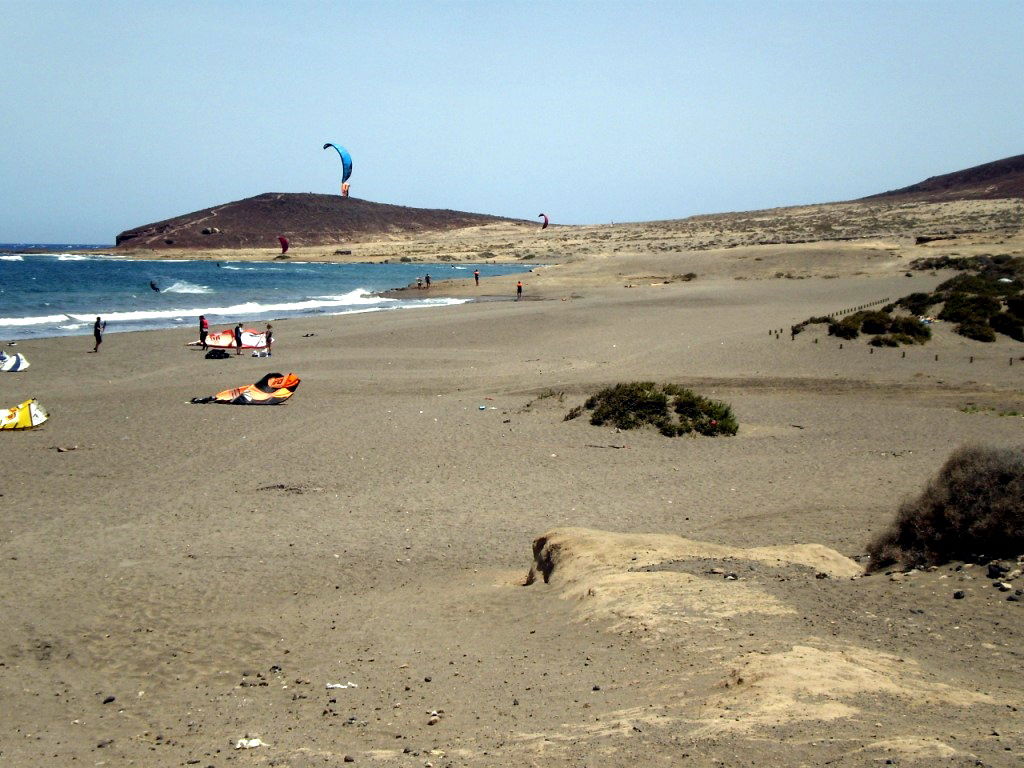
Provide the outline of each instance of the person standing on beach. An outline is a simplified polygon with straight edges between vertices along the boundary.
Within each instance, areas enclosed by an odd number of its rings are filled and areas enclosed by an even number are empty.
[[[242,343],[242,336],[243,328],[241,322],[236,324],[233,332],[236,349],[236,355],[241,355]]]
[[[101,321],[101,317],[97,316],[95,321],[93,330],[94,334],[95,344],[93,352],[98,353],[101,344],[103,340],[103,335],[106,325],[105,321]]]
[[[201,347],[204,352],[208,349],[207,340],[209,332],[209,324],[204,314],[199,317],[199,331]]]
[[[272,356],[272,352],[273,334],[272,325],[268,323],[266,327],[265,338],[266,343],[267,357]]]
[[[478,269],[475,269],[473,275],[474,273],[474,277],[476,286],[479,286],[480,278],[480,274]]]
[[[422,279],[421,277],[417,277],[417,289],[422,289]]]
[[[431,286],[431,278],[429,274],[425,274],[425,285],[428,290]]]
[[[517,281],[516,298],[517,302],[521,299],[523,290],[523,285],[522,281]]]

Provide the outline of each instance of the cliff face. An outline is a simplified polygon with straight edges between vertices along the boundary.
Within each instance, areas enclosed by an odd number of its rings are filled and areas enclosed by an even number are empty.
[[[124,231],[117,235],[116,244],[128,248],[276,248],[278,235],[285,235],[295,246],[336,244],[373,236],[443,231],[509,220],[500,217],[449,210],[423,209],[377,203],[350,197],[304,193],[266,193],[253,197],[209,208]]]
[[[1024,197],[1024,155],[1018,155],[955,172],[932,177],[911,186],[867,197],[863,200],[881,200],[893,198],[903,198],[928,202],[940,202],[958,199],[991,199],[1017,197]]]

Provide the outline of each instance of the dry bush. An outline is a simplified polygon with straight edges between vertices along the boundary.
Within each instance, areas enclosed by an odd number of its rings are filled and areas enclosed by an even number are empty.
[[[955,560],[980,561],[990,558],[1016,557],[1024,554],[1024,446],[1011,449],[972,446],[960,448],[951,455],[939,472],[928,484],[920,496],[902,503],[892,526],[867,545],[871,559],[868,570],[872,571],[895,565],[901,567],[936,565]]]

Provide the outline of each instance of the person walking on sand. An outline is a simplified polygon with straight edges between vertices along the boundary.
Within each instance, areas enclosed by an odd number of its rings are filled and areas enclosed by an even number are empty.
[[[267,357],[272,356],[273,332],[272,325],[268,323],[266,327],[265,337],[266,345]]]
[[[479,286],[480,278],[480,274],[478,269],[475,269],[473,275],[474,273],[474,277],[476,286]]]
[[[522,281],[517,281],[516,297],[516,301],[519,301],[521,299],[523,290],[523,285]]]
[[[235,345],[236,347],[236,355],[241,355],[242,343],[242,336],[243,328],[241,322],[238,322],[233,331]]]
[[[95,321],[93,330],[94,334],[95,344],[93,352],[98,353],[100,345],[102,344],[104,330],[105,332],[106,322],[102,321],[101,317],[97,316]]]
[[[204,352],[208,349],[207,339],[209,332],[209,324],[205,315],[200,315],[199,320],[199,331],[201,347]]]

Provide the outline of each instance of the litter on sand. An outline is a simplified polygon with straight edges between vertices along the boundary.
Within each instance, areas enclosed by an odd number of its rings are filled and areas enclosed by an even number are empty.
[[[245,737],[237,741],[234,746],[235,749],[250,749],[265,746],[269,746],[268,744],[257,737]]]
[[[344,684],[340,683],[327,683],[325,687],[327,689],[337,689],[358,688],[358,685],[350,681]]]

